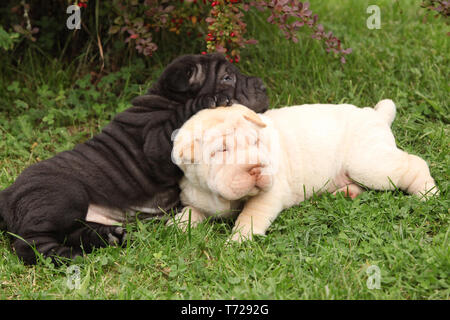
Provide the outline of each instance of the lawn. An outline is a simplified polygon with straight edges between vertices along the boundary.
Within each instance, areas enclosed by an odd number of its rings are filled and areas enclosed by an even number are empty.
[[[249,33],[260,42],[244,51],[239,67],[243,72],[260,76],[268,86],[272,107],[308,103],[350,103],[361,107],[374,105],[381,99],[390,98],[396,103],[398,111],[393,130],[399,147],[426,160],[441,192],[439,197],[424,202],[401,192],[365,192],[354,200],[326,195],[315,197],[281,213],[264,237],[239,245],[225,246],[232,227],[232,221],[207,222],[186,234],[159,221],[139,222],[127,226],[130,239],[124,249],[112,247],[100,249],[73,262],[80,272],[80,286],[76,290],[66,282],[73,283],[66,267],[55,267],[45,260],[34,266],[24,266],[11,250],[6,232],[0,233],[0,299],[450,299],[449,194],[450,190],[449,65],[449,28],[442,19],[435,19],[419,7],[420,1],[316,1],[310,4],[325,26],[353,50],[343,66],[304,30],[299,34],[300,42],[296,44],[287,41],[255,11],[248,20]],[[91,83],[89,73],[79,73],[83,56],[68,65],[31,49],[18,66],[9,66],[5,57],[0,63],[0,190],[9,186],[24,168],[84,141],[101,130],[115,114],[127,108],[131,99],[144,92],[170,59],[183,52],[162,53],[162,47],[154,57],[153,69],[144,69],[142,61],[125,62],[121,69],[102,78],[95,88]],[[381,10],[381,29],[368,30],[366,9],[369,4],[378,4]],[[369,288],[374,275],[367,272],[371,265],[380,271],[380,288]]]

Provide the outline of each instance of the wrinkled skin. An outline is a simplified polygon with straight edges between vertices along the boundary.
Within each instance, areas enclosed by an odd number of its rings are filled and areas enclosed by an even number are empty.
[[[237,101],[260,113],[268,108],[268,100],[263,83],[260,79],[243,75],[220,54],[182,56],[171,63],[148,92],[132,101],[133,106],[116,116],[102,131],[91,139],[69,151],[65,151],[25,169],[12,185],[0,193],[0,222],[6,223],[7,230],[18,236],[13,238],[12,246],[25,263],[32,264],[36,262],[34,249],[45,257],[50,257],[57,263],[57,257],[70,258],[89,252],[94,248],[112,244],[123,244],[126,234],[123,228],[85,220],[89,206],[93,205],[121,212],[133,207],[148,207],[168,209],[177,205],[179,201],[178,183],[183,173],[171,160],[172,133],[199,110],[230,104]]]

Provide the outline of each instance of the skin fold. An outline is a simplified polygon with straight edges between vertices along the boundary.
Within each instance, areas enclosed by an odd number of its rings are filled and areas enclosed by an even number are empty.
[[[97,247],[113,244],[123,244],[126,232],[119,224],[125,221],[127,213],[137,211],[152,214],[175,207],[179,202],[179,190],[178,183],[184,173],[171,161],[172,135],[188,118],[203,109],[229,105],[235,102],[243,103],[259,112],[266,111],[268,103],[265,87],[260,79],[244,75],[220,54],[187,55],[174,60],[163,72],[158,80],[147,93],[134,99],[130,108],[119,114],[98,134],[91,139],[51,158],[32,165],[23,171],[12,185],[0,192],[0,222],[5,223],[8,231],[12,234],[12,247],[25,263],[36,263],[35,250],[45,257],[51,257],[56,263],[56,257],[73,258]]]
[[[210,216],[219,217],[238,214],[231,239],[238,241],[249,239],[254,235],[263,235],[281,211],[301,202],[315,194],[343,192],[348,196],[354,198],[366,188],[378,190],[393,190],[397,188],[424,199],[439,193],[425,161],[416,155],[409,154],[397,148],[390,126],[395,117],[395,104],[390,100],[382,100],[373,108],[361,108],[351,105],[338,105],[322,104],[295,106],[269,110],[259,115],[241,105],[201,111],[184,124],[174,142],[173,157],[185,174],[180,183],[182,203],[186,206],[169,224],[177,223],[183,230],[189,220],[194,226]]]

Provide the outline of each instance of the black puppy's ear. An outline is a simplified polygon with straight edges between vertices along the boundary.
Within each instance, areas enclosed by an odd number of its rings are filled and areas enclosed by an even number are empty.
[[[185,92],[189,91],[190,87],[190,82],[189,84],[190,76],[191,78],[193,72],[192,67],[188,67],[182,68],[178,68],[172,72],[169,73],[165,81],[164,80],[165,84],[169,90],[177,92]]]

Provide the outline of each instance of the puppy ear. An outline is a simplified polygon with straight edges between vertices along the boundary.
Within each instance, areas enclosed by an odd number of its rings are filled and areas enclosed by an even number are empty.
[[[172,152],[172,158],[173,162],[179,166],[185,164],[191,164],[195,163],[196,159],[196,150],[195,146],[196,142],[194,138],[188,135],[176,138]]]
[[[266,125],[255,112],[250,111],[243,115],[244,118],[249,121],[253,123],[262,128],[266,127]]]
[[[167,70],[165,74],[165,78],[162,83],[171,91],[183,93],[189,91],[191,88],[190,79],[194,71],[194,67],[191,65],[185,65],[181,66],[177,65],[176,67],[173,67]]]
[[[189,79],[188,79],[185,71],[183,70],[177,70],[177,71],[168,75],[167,82],[167,86],[172,90],[176,92],[185,92],[189,90]]]
[[[195,143],[193,139],[190,144],[187,144],[185,145],[181,148],[180,149],[178,154],[180,159],[184,162],[186,161],[189,163],[194,163],[195,159]]]

